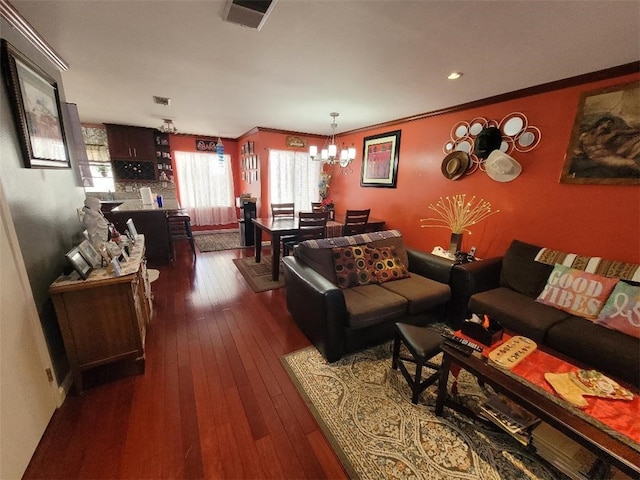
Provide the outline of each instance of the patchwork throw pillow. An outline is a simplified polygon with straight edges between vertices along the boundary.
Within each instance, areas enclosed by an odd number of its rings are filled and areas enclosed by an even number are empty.
[[[377,283],[384,283],[390,281],[409,277],[410,275],[406,267],[401,260],[394,246],[376,248],[371,250],[371,256],[375,272]]]
[[[337,280],[337,285],[341,288],[346,288],[373,283],[377,283],[371,255],[372,248],[362,245],[331,249],[333,253],[334,268]]]
[[[621,332],[640,339],[640,286],[633,286],[627,283],[621,281],[615,287],[601,311],[596,322],[604,326]]]
[[[536,300],[540,303],[548,305],[578,316],[593,320],[597,319],[600,311],[619,279],[615,278],[608,278],[556,264],[554,269],[548,278],[546,285]]]

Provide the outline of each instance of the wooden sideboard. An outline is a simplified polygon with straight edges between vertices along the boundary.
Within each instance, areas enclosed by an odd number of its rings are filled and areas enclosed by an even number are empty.
[[[52,283],[49,290],[53,301],[73,377],[74,387],[79,394],[83,391],[82,371],[120,360],[130,360],[135,361],[138,373],[144,373],[146,329],[152,315],[152,297],[147,273],[144,242],[144,236],[139,234],[128,261],[122,263],[122,275],[118,276],[108,273],[106,268],[93,270],[86,280],[80,279],[75,272],[68,276],[61,276]]]

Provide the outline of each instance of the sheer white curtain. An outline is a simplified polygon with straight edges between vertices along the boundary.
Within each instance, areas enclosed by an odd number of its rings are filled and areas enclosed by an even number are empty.
[[[193,225],[216,225],[233,223],[237,221],[235,206],[233,180],[229,155],[224,155],[223,161],[219,160],[217,155],[206,153],[197,153],[176,151],[175,154],[177,174],[181,206],[187,209],[191,217]]]
[[[284,151],[271,149],[269,153],[269,183],[270,203],[295,203],[295,211],[311,211],[311,202],[319,201],[319,186],[322,163],[310,159],[308,153],[304,152]]]

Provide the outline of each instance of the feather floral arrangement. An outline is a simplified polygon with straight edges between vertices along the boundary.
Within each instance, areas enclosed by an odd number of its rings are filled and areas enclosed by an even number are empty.
[[[468,202],[465,194],[459,194],[448,197],[441,197],[435,204],[431,204],[427,207],[435,212],[439,216],[420,219],[422,228],[429,227],[436,227],[449,228],[453,234],[471,233],[468,227],[476,224],[490,216],[500,211],[498,210],[493,211],[491,204],[483,199],[476,200],[474,195]]]

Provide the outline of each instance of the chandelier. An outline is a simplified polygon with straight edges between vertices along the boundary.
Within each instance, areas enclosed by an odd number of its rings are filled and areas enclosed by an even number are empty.
[[[353,145],[347,148],[343,145],[338,156],[338,147],[336,141],[335,134],[336,126],[337,128],[336,117],[340,115],[336,111],[329,114],[332,118],[331,128],[332,132],[319,156],[318,153],[318,147],[312,144],[309,149],[309,155],[312,160],[321,161],[333,166],[333,165],[337,164],[344,168],[348,167],[355,158],[356,154],[356,150]]]
[[[163,124],[159,127],[159,131],[163,133],[168,133],[175,134],[177,133],[177,129],[173,123],[174,122],[170,119],[163,119]]]

